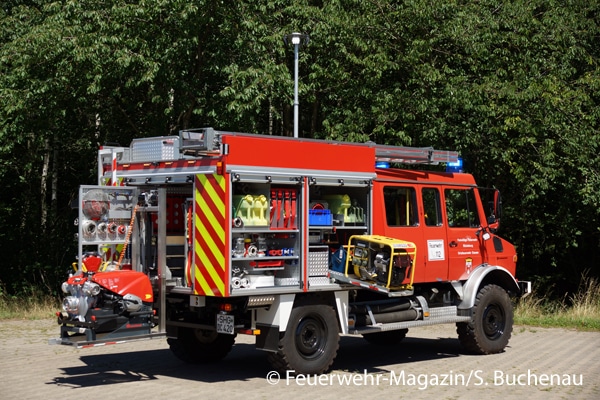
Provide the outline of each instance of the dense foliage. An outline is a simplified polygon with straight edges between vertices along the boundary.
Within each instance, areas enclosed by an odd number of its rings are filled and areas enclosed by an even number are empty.
[[[186,127],[212,126],[218,129],[284,135],[292,133],[293,53],[282,41],[283,34],[300,31],[310,35],[310,43],[300,51],[300,136],[409,145],[423,145],[460,150],[467,167],[482,185],[497,187],[503,191],[505,214],[501,233],[518,245],[520,277],[558,283],[587,269],[599,275],[600,229],[600,2],[583,0],[474,1],[458,0],[325,0],[288,2],[283,0],[144,0],[114,1],[96,0],[3,1],[0,10],[0,185],[4,193],[0,198],[0,291],[17,294],[36,286],[55,291],[75,253],[72,203],[79,184],[95,184],[96,146],[108,142],[129,143],[132,138],[168,134]]]

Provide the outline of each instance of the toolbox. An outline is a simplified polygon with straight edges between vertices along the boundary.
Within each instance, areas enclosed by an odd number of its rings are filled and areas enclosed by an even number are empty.
[[[330,226],[332,225],[332,217],[331,210],[325,209],[313,209],[309,211],[309,225]]]

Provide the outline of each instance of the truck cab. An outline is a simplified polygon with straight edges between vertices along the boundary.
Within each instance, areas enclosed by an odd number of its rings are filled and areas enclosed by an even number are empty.
[[[516,269],[516,251],[514,246],[494,233],[499,222],[499,203],[485,204],[490,207],[486,213],[480,191],[472,175],[467,174],[394,169],[379,169],[374,184],[374,212],[373,230],[390,237],[405,238],[414,242],[420,250],[416,262],[419,266],[415,271],[414,283],[441,282],[466,280],[470,274],[476,267],[487,264],[501,266],[514,276]]]

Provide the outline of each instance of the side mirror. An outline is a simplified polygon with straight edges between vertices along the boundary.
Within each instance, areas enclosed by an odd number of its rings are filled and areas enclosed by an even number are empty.
[[[488,224],[490,231],[495,232],[499,228],[502,211],[502,203],[501,196],[499,190],[494,189],[493,194],[493,201],[490,202],[490,213],[488,217]]]
[[[501,218],[502,210],[502,201],[500,191],[496,189],[494,192],[494,200],[495,214],[498,221]]]

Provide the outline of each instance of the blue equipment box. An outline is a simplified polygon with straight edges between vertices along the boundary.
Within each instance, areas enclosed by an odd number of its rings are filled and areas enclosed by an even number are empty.
[[[332,217],[331,210],[327,209],[313,209],[309,211],[309,225],[331,226],[333,222]]]

